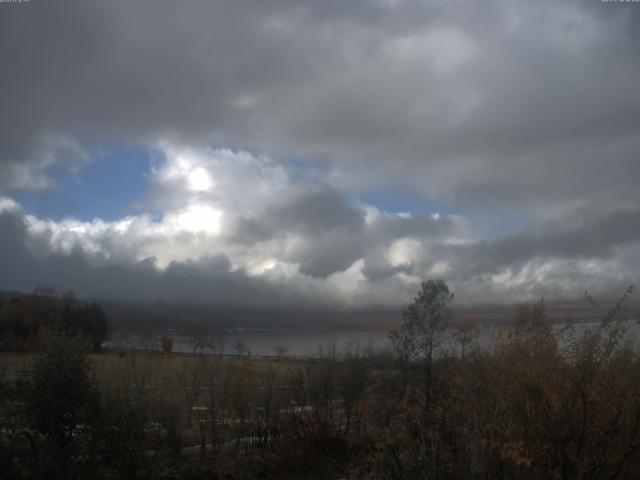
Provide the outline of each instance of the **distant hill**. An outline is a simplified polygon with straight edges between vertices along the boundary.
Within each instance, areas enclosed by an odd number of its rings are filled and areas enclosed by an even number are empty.
[[[326,308],[307,309],[290,307],[284,308],[232,307],[228,306],[155,303],[140,303],[108,302],[100,302],[108,316],[114,330],[128,330],[135,331],[148,328],[179,329],[187,325],[202,325],[219,328],[332,330],[339,329],[364,330],[386,330],[398,324],[402,318],[403,307],[391,308],[334,309]],[[465,306],[452,305],[454,319],[468,319],[475,322],[500,325],[509,322],[513,317],[517,304]],[[578,302],[571,303],[546,303],[547,313],[553,322],[564,322],[568,320],[576,322],[597,321],[612,303],[603,303],[603,310],[598,310],[589,305]],[[628,304],[621,314],[630,318],[638,318],[638,304]]]
[[[4,290],[0,289],[0,302],[7,302],[11,299],[16,297],[20,297],[29,295],[28,293],[16,291]]]
[[[154,303],[112,301],[107,300],[83,298],[77,300],[85,302],[97,301],[103,308],[109,318],[112,329],[137,331],[149,327],[167,329],[180,328],[190,324],[227,328],[268,329],[307,329],[316,330],[341,328],[345,329],[384,330],[398,324],[402,317],[403,306],[382,308],[365,308],[353,309],[323,308],[269,307],[265,308],[216,305],[200,305],[158,302]],[[452,306],[454,318],[471,320],[482,323],[503,324],[511,320],[517,304],[475,305],[457,305]],[[563,322],[569,319],[577,322],[598,320],[602,313],[585,302],[575,301],[551,302],[546,304],[548,314],[554,322]],[[0,303],[7,303],[11,298],[28,296],[32,293],[0,289]],[[640,306],[629,302],[623,314],[634,319],[639,318]],[[605,309],[616,302],[602,302]]]
[[[114,329],[135,330],[148,327],[161,328],[179,328],[188,324],[206,325],[225,328],[269,329],[311,329],[316,330],[342,328],[365,329],[385,329],[401,318],[401,309],[371,309],[343,310],[322,308],[306,309],[290,307],[283,308],[234,307],[218,305],[200,305],[156,303],[150,304],[107,301],[101,302]]]

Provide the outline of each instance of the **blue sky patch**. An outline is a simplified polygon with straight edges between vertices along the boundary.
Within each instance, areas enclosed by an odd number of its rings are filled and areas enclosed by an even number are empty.
[[[374,206],[380,210],[391,213],[409,213],[415,215],[426,215],[435,213],[450,214],[459,212],[452,209],[432,200],[428,199],[421,195],[408,191],[389,189],[385,190],[374,191],[359,195],[358,198],[361,202]]]
[[[89,221],[97,217],[107,221],[115,220],[127,215],[140,213],[140,203],[148,191],[148,176],[152,163],[152,156],[149,149],[137,147],[113,148],[115,147],[94,149],[89,164],[76,173],[53,169],[47,173],[55,180],[56,186],[48,191],[40,192],[17,192],[13,196],[23,207],[27,213],[43,218],[58,220],[67,217],[73,217],[85,221]]]

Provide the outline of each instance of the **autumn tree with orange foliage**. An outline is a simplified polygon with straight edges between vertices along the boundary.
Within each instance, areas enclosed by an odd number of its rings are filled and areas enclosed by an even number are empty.
[[[404,406],[405,415],[381,432],[376,450],[371,457],[373,478],[406,479],[431,478],[454,479],[496,478],[515,479],[634,479],[640,469],[640,358],[626,337],[626,322],[621,313],[634,288],[629,288],[613,308],[600,311],[601,319],[597,326],[571,325],[563,327],[553,324],[542,302],[521,305],[516,309],[511,323],[498,335],[494,347],[488,351],[473,353],[472,359],[444,358],[436,359],[433,364],[435,375],[440,379],[439,392],[433,403],[432,423],[424,424],[416,421],[419,417],[410,403]]]

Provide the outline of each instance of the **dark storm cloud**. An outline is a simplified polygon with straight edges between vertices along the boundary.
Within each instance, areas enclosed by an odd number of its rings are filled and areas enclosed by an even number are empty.
[[[346,269],[359,259],[365,259],[365,267],[362,273],[370,280],[375,281],[390,277],[396,273],[408,271],[406,266],[391,266],[385,258],[384,253],[395,240],[406,237],[433,242],[438,242],[449,236],[454,235],[457,229],[452,220],[446,217],[436,219],[424,216],[403,218],[398,216],[382,215],[368,224],[364,222],[347,231],[343,230],[324,231],[304,238],[305,242],[292,252],[290,260],[301,264],[301,272],[316,277],[323,277]]]
[[[312,298],[290,286],[286,291],[273,287],[263,280],[251,278],[241,269],[232,271],[228,258],[223,255],[214,255],[197,261],[173,262],[164,270],[157,269],[153,258],[133,264],[110,265],[99,267],[93,266],[89,256],[78,246],[68,255],[46,253],[36,256],[26,246],[28,234],[24,218],[18,213],[4,211],[0,216],[0,288],[10,288],[29,292],[38,284],[55,286],[60,292],[70,288],[83,297],[151,302],[158,301],[182,303],[258,306],[280,305],[285,304],[285,298],[289,301],[294,300],[301,306],[308,302],[325,303],[325,298]]]
[[[365,263],[363,273],[367,278],[374,282],[387,279],[398,273],[413,273],[414,268],[410,265],[403,265],[393,266],[385,259],[383,251],[379,250],[377,251],[369,252],[365,259]]]
[[[228,257],[214,251],[197,261],[172,262],[164,270],[158,269],[153,258],[138,262],[100,264],[78,244],[67,254],[54,254],[47,249],[46,233],[29,233],[25,217],[17,210],[0,213],[0,287],[29,291],[37,284],[52,285],[59,290],[72,289],[82,296],[104,299],[246,306],[340,306],[344,303],[322,285],[327,276],[346,269],[355,261],[363,257],[362,275],[368,280],[371,292],[359,295],[358,305],[400,303],[407,288],[395,276],[402,274],[424,278],[436,262],[445,263],[449,267],[439,275],[447,279],[463,294],[462,303],[515,299],[514,295],[527,294],[552,298],[577,295],[586,288],[615,297],[621,288],[637,282],[640,265],[637,254],[640,219],[640,210],[634,209],[621,211],[573,227],[566,231],[548,230],[537,233],[522,233],[490,242],[484,241],[463,245],[443,245],[440,239],[454,231],[450,219],[421,219],[428,227],[408,238],[425,243],[412,260],[400,264],[390,262],[387,252],[396,237],[388,236],[384,223],[398,221],[395,217],[381,216],[372,223],[360,225],[360,234],[347,234],[339,229],[331,230],[317,238],[307,238],[291,254],[291,261],[298,260],[301,273],[317,280],[310,282],[299,276],[273,281],[269,277],[251,276],[242,268],[234,269]],[[506,268],[516,276],[529,269],[535,278],[503,285],[497,291],[494,281],[486,276],[501,274]],[[616,261],[614,272],[600,271],[595,275],[578,264],[579,260]],[[549,261],[562,262],[562,268],[545,269],[544,277],[535,277],[535,270]],[[373,292],[377,291],[396,294],[382,301]],[[400,219],[411,224],[412,218]]]
[[[232,144],[243,137],[254,113],[241,112],[233,102],[243,95],[270,94],[308,78],[322,68],[341,64],[330,44],[315,37],[334,20],[347,25],[352,21],[376,21],[378,7],[362,5],[345,8],[335,1],[324,5],[304,5],[297,2],[211,2],[195,1],[184,4],[167,1],[135,3],[67,0],[53,3],[36,0],[18,8],[4,6],[0,20],[0,57],[7,73],[0,81],[3,108],[2,123],[2,160],[20,161],[29,158],[44,135],[74,135],[85,141],[145,141],[173,135],[185,138],[209,138],[222,131]],[[277,109],[261,112],[271,116]],[[307,33],[307,27],[317,25]]]
[[[300,235],[303,241],[291,250],[286,259],[299,264],[302,273],[316,277],[324,277],[346,269],[357,260],[371,255],[372,251],[387,248],[396,239],[406,237],[439,240],[455,233],[456,227],[453,221],[448,217],[381,215],[367,224],[364,209],[330,186],[321,186],[287,199],[284,203],[268,208],[264,214],[254,218],[243,218],[239,220],[231,241],[247,245],[270,240],[274,237],[291,234]],[[370,279],[380,279],[404,270],[391,267],[382,259],[376,262],[370,259],[364,272]]]
[[[637,247],[640,240],[640,209],[629,209],[618,211],[582,222],[564,229],[557,223],[549,224],[546,229],[534,232],[528,231],[490,241],[482,241],[468,245],[452,246],[439,245],[434,248],[435,255],[451,261],[456,265],[455,274],[458,278],[469,277],[486,274],[494,274],[505,268],[513,268],[518,269],[529,262],[536,259],[577,260],[609,260],[616,257],[618,249],[629,246]],[[632,263],[625,266],[633,270]]]
[[[364,222],[364,212],[355,206],[341,193],[329,186],[320,186],[298,194],[290,198],[280,201],[278,205],[268,208],[266,212],[257,218],[241,218],[233,240],[243,243],[248,243],[265,240],[280,233],[295,232],[310,236],[322,235],[331,232],[339,231],[348,232],[357,232],[362,226]]]
[[[494,252],[487,252],[489,257],[495,265],[507,265],[539,256],[566,258],[606,258],[612,255],[616,247],[640,240],[640,210],[634,209],[614,212],[602,218],[598,218],[585,225],[565,230],[559,230],[537,234],[531,233],[525,233],[496,241],[491,249]]]
[[[311,235],[333,230],[350,230],[359,227],[364,220],[364,213],[350,204],[333,188],[328,187],[304,194],[295,202],[284,206],[278,213],[284,224],[285,229],[301,227],[306,232]]]
[[[286,203],[270,209],[263,215],[258,218],[241,222],[241,230],[237,233],[237,237],[253,237],[253,241],[267,240],[275,236],[293,234],[300,235],[304,240],[286,256],[288,260],[298,263],[302,273],[316,277],[325,277],[333,273],[345,270],[356,260],[362,256],[367,247],[364,235],[364,212],[351,203],[344,195],[329,187],[321,187],[289,199]]]
[[[533,2],[307,1],[123,1],[32,0],[23,4],[0,3],[0,190],[50,188],[45,172],[55,164],[75,168],[88,160],[86,151],[97,145],[156,144],[163,140],[180,144],[231,146],[266,154],[278,161],[301,157],[320,166],[322,181],[334,185],[283,197],[279,204],[256,208],[257,215],[241,215],[226,234],[232,245],[252,246],[294,234],[300,240],[280,254],[279,259],[296,263],[303,274],[322,279],[364,259],[363,275],[372,282],[385,281],[401,273],[423,277],[438,260],[449,263],[453,279],[475,278],[512,266],[517,269],[534,260],[630,259],[638,238],[640,151],[640,11],[635,4],[546,0]],[[4,219],[0,236],[3,275],[12,275],[19,286],[54,280],[114,296],[185,295],[196,301],[209,295],[230,301],[247,289],[263,302],[278,301],[278,294],[214,254],[210,264],[173,263],[162,273],[151,265],[92,267],[86,253],[34,257],[31,253],[38,238],[26,238],[18,220]],[[525,231],[465,245],[442,244],[457,228],[452,218],[381,216],[370,223],[345,194],[387,187],[400,185],[448,207],[515,217],[527,225]],[[385,255],[390,245],[403,237],[428,242],[429,252],[403,265],[392,265]],[[554,289],[577,280],[571,270],[554,273]],[[160,212],[177,206],[164,191],[157,198]],[[124,244],[102,238],[105,249],[130,248]]]
[[[503,204],[506,199],[524,215],[531,207],[543,212],[550,202],[591,201],[590,195],[615,192],[621,201],[639,200],[630,178],[640,175],[637,158],[640,107],[637,9],[594,2],[388,2],[384,1],[326,2],[205,2],[33,1],[20,5],[3,5],[0,17],[1,100],[0,159],[5,162],[38,164],[46,149],[52,157],[69,158],[51,145],[52,139],[72,137],[84,144],[95,142],[151,142],[168,137],[243,146],[278,155],[300,154],[328,158],[347,181],[363,189],[398,178],[417,191],[459,204]]]

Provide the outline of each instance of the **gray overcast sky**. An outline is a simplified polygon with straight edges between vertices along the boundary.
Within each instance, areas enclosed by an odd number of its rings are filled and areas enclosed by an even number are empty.
[[[609,296],[638,281],[640,258],[640,4],[569,0],[511,1],[300,0],[250,1],[32,1],[0,4],[0,265],[0,288],[32,289],[38,282],[77,290],[80,294],[112,298],[266,305],[397,305],[412,297],[421,279],[440,277],[450,282],[462,302],[510,301],[538,297],[573,297],[588,289]],[[41,206],[56,203],[56,213]]]

